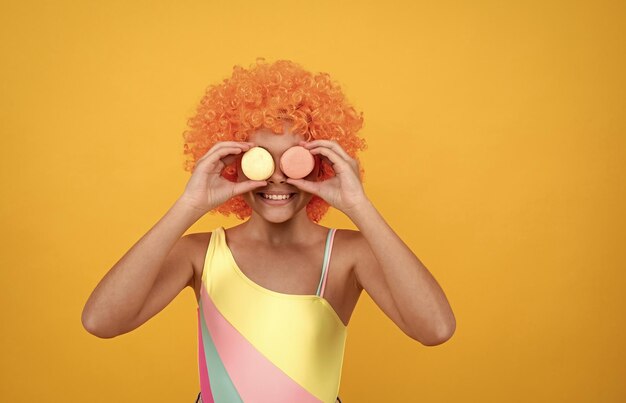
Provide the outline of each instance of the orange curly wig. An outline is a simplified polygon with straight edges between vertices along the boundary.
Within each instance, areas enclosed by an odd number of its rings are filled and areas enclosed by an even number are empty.
[[[246,141],[253,132],[265,128],[279,135],[283,133],[284,123],[290,123],[293,134],[300,134],[308,141],[319,139],[336,140],[350,156],[358,161],[357,152],[367,149],[366,141],[356,135],[363,125],[363,114],[358,112],[347,101],[338,84],[332,81],[327,73],[312,74],[290,60],[279,60],[270,64],[260,57],[248,70],[238,65],[233,67],[232,76],[221,83],[207,88],[194,116],[188,120],[189,130],[184,131],[184,154],[189,156],[183,165],[185,170],[193,173],[197,160],[219,141]],[[233,212],[240,220],[252,215],[252,210],[239,194],[210,212],[228,216]],[[316,223],[324,216],[330,205],[320,197],[314,195],[306,207],[307,216]],[[319,181],[335,176],[331,164],[322,160]],[[221,176],[234,182],[237,178],[236,162],[224,168]],[[364,172],[361,166],[359,176],[362,181]]]

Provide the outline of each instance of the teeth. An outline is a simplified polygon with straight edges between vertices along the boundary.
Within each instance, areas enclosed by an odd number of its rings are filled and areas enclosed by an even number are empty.
[[[290,195],[271,195],[263,194],[263,197],[267,199],[274,200],[283,200],[288,199],[292,196]]]

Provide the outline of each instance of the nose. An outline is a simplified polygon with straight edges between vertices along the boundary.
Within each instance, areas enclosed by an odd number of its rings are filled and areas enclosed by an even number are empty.
[[[271,176],[266,181],[269,183],[277,184],[281,184],[286,183],[286,179],[288,178],[282,171],[280,168],[280,159],[278,159],[274,158],[275,167],[273,172]]]

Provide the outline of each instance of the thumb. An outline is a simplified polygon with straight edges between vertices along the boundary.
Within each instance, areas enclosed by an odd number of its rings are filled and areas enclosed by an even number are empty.
[[[247,180],[249,181],[239,182],[234,185],[234,194],[237,195],[242,194],[267,185],[267,181],[255,181]]]
[[[300,190],[317,195],[318,195],[319,184],[315,182],[305,180],[301,179],[295,179],[289,178],[285,181],[288,183],[294,185],[300,189]]]

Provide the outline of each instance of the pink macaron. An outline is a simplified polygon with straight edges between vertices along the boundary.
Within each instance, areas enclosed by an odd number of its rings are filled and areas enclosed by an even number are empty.
[[[315,165],[315,161],[314,157],[309,150],[301,146],[293,146],[285,151],[281,157],[280,162],[280,168],[283,173],[290,178],[297,179],[303,178],[310,174],[313,170]]]

